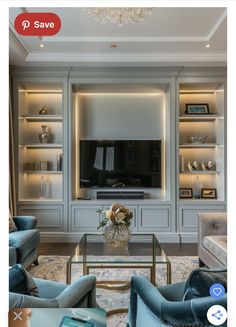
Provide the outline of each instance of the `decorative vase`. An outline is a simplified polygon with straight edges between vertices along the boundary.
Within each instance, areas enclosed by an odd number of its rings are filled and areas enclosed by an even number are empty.
[[[201,197],[201,193],[202,185],[200,181],[199,176],[197,176],[195,180],[194,187],[194,198],[196,199],[200,199]]]
[[[117,224],[109,223],[111,224],[107,224],[104,229],[104,237],[107,244],[107,245],[112,247],[113,248],[123,248],[127,246],[129,239],[130,235],[129,228],[127,225],[123,224]]]
[[[48,143],[49,139],[49,137],[48,130],[46,125],[42,125],[41,128],[42,126],[42,131],[43,132],[39,133],[39,137],[40,143],[44,143],[42,144]]]
[[[50,183],[48,177],[46,179],[44,175],[40,176],[40,194],[39,192],[40,196],[40,199],[45,199],[49,198],[50,187]]]

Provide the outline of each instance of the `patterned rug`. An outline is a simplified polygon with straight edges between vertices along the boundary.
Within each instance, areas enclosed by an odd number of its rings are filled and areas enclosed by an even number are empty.
[[[39,266],[31,266],[29,269],[30,274],[34,277],[62,282],[66,283],[66,263],[69,257],[67,256],[39,256]],[[194,269],[198,267],[198,257],[192,256],[170,256],[169,259],[171,263],[172,277],[172,283],[174,283],[186,280],[190,272]],[[128,307],[129,301],[129,291],[114,291],[101,289],[97,289],[97,302],[101,308],[108,309],[119,307]],[[149,269],[107,269],[95,269],[90,272],[95,274],[98,280],[106,279],[107,280],[129,280],[131,275],[136,275],[143,276],[149,279]],[[126,325],[127,315],[123,314],[118,314],[108,318],[108,326],[117,327],[123,327]],[[158,286],[165,285],[166,283],[166,264],[159,264],[157,267],[157,282]],[[82,276],[82,265],[78,264],[72,264],[72,282]]]

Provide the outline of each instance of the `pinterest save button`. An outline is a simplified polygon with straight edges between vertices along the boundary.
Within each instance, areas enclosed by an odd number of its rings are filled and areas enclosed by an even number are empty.
[[[40,12],[35,12],[33,13],[23,13],[17,16],[14,23],[15,29],[18,33],[24,36],[52,36],[56,34],[60,31],[61,25],[61,20],[59,16],[54,13],[46,12],[44,13]]]

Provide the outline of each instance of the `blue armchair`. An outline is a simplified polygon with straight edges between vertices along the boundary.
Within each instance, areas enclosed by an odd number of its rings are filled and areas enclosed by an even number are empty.
[[[38,264],[37,255],[37,246],[39,245],[40,237],[39,231],[35,228],[37,224],[37,219],[32,216],[14,216],[13,219],[15,224],[18,230],[10,233],[9,234],[9,265],[12,266],[17,263],[19,263],[25,267],[29,266],[32,263]]]
[[[164,326],[168,325],[181,327],[182,326],[210,326],[207,317],[207,310],[213,305],[221,305],[226,308],[227,300],[226,295],[219,299],[215,299],[209,296],[187,300],[183,300],[185,290],[186,282],[183,282],[171,285],[167,285],[159,288],[154,287],[145,277],[133,276],[131,282],[131,292],[129,313],[127,327],[144,327],[142,326],[155,327]],[[227,326],[227,323],[220,325],[223,326]]]
[[[39,297],[10,292],[9,295],[9,309],[16,308],[68,308],[77,307],[92,308],[97,307],[96,302],[96,279],[93,275],[88,275],[82,277],[70,285],[65,284],[57,282],[40,279],[33,279],[36,284],[38,288],[39,293]]]

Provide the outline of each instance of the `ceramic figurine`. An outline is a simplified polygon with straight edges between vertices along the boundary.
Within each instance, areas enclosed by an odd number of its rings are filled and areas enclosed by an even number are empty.
[[[210,160],[207,164],[206,168],[208,169],[206,170],[212,171],[213,169],[213,162],[211,161]]]
[[[193,170],[199,170],[199,166],[197,161],[194,161],[192,166],[193,168]]]
[[[187,166],[189,170],[190,171],[194,170],[193,169],[191,162],[189,161]]]
[[[206,165],[202,160],[201,167],[203,171],[206,171]]]

